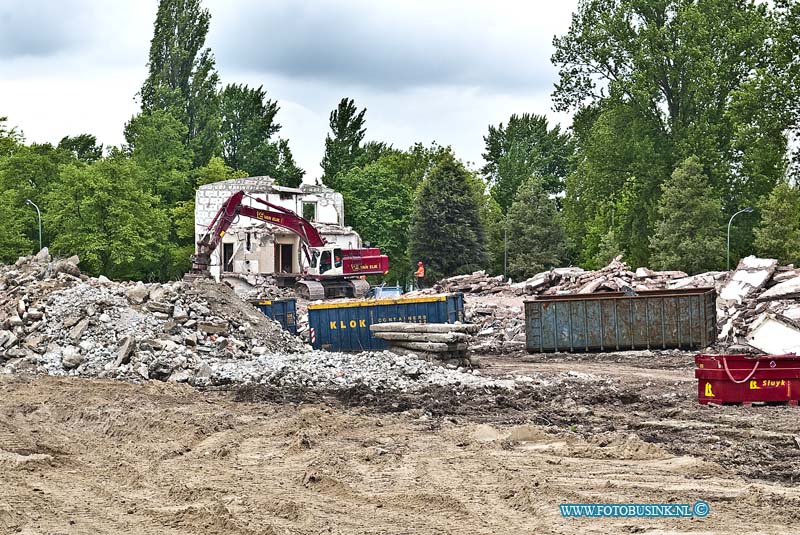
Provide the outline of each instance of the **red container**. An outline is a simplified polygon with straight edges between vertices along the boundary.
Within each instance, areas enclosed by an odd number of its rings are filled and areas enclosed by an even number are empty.
[[[736,403],[749,404],[755,402],[779,402],[797,405],[800,398],[800,357],[794,354],[758,356],[742,355],[712,355],[700,354],[695,357],[695,376],[698,380],[698,400],[700,404],[717,403]]]

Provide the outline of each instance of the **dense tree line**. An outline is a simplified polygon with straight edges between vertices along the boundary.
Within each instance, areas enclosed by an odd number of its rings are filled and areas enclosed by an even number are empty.
[[[797,184],[800,107],[800,4],[787,0],[756,4],[747,0],[585,0],[580,2],[567,34],[555,37],[552,59],[560,74],[552,97],[555,110],[572,112],[573,122],[568,130],[527,109],[487,128],[482,167],[470,170],[448,146],[416,144],[404,150],[367,137],[367,110],[345,96],[330,113],[320,180],[344,195],[346,224],[355,228],[366,242],[382,247],[392,259],[388,281],[408,280],[418,260],[427,263],[429,279],[481,269],[519,279],[554,266],[575,264],[594,269],[621,253],[630,264],[694,272],[725,267],[725,230],[730,216],[747,206],[755,209],[738,217],[731,236],[732,259],[754,253],[778,258],[783,262],[800,262],[800,194]],[[38,241],[36,215],[26,199],[43,208],[45,242],[57,253],[82,255],[84,269],[118,278],[174,278],[185,270],[194,245],[194,193],[198,186],[218,180],[251,175],[270,175],[283,185],[299,186],[305,174],[296,164],[277,118],[280,108],[264,89],[233,83],[222,86],[212,52],[204,46],[211,16],[198,0],[160,0],[151,43],[147,78],[140,89],[141,111],[124,126],[125,146],[103,148],[91,134],[63,138],[58,145],[26,144],[20,132],[0,119],[0,216],[6,222],[0,236],[0,260],[7,262],[32,251]]]

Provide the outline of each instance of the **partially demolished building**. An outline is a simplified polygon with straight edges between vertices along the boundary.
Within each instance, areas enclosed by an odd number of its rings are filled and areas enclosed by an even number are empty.
[[[344,202],[341,194],[324,186],[304,184],[297,188],[290,188],[277,185],[271,177],[261,176],[228,180],[202,186],[197,190],[195,204],[195,234],[197,242],[219,208],[230,195],[241,190],[252,196],[291,210],[313,223],[328,242],[339,244],[346,248],[361,248],[361,237],[349,227],[344,226]],[[300,238],[289,230],[260,221],[243,217],[233,223],[212,256],[211,273],[217,280],[227,275],[258,274],[289,274],[302,272],[303,262]],[[251,206],[258,203],[246,198],[245,203]]]

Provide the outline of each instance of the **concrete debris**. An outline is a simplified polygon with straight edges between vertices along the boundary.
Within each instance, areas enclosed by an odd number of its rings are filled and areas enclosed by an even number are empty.
[[[771,278],[777,266],[777,261],[772,259],[761,259],[753,256],[749,256],[741,260],[733,275],[719,293],[719,297],[723,300],[728,301],[734,301],[740,304],[747,298],[761,290]]]
[[[522,298],[535,295],[585,294],[599,292],[627,292],[633,295],[636,291],[668,289],[674,286],[683,288],[714,287],[727,273],[711,273],[689,277],[686,273],[678,271],[655,271],[645,268],[639,268],[634,271],[617,256],[608,266],[596,271],[586,271],[578,267],[555,268],[538,274],[524,281],[512,283],[501,277],[491,277],[482,271],[450,278],[439,282],[434,288],[416,293],[429,294],[444,292],[465,292],[465,307],[466,321],[480,325],[480,331],[469,341],[472,353],[510,353],[523,351],[525,347],[524,312]]]
[[[532,295],[547,295],[582,294],[613,291],[623,291],[631,295],[644,290],[664,290],[698,288],[714,288],[717,292],[718,345],[721,350],[729,346],[747,346],[749,333],[755,320],[765,313],[791,321],[800,321],[800,270],[791,265],[779,266],[776,260],[750,256],[741,260],[736,270],[703,273],[691,276],[679,271],[656,271],[643,267],[632,270],[618,257],[604,268],[596,271],[585,271],[579,268],[560,268],[540,273],[525,281],[514,283],[481,272],[449,278],[439,282],[433,289],[417,292],[424,294],[446,291],[460,291],[465,293],[466,321],[480,325],[480,329],[469,342],[471,351],[475,353],[505,353],[521,351],[525,349],[524,312],[522,298]]]
[[[782,278],[783,282],[780,282],[758,296],[757,301],[769,301],[785,299],[795,299],[800,298],[800,276],[795,275],[794,277],[787,280]]]
[[[402,356],[388,351],[350,354],[315,351],[240,297],[228,286],[204,280],[164,283],[118,282],[85,276],[77,266],[78,258],[52,260],[48,254],[21,258],[12,266],[0,266],[0,374],[30,373],[110,378],[133,381],[152,380],[183,382],[198,387],[246,383],[325,389],[348,388],[363,384],[373,389],[415,390],[431,385],[450,385],[462,387],[513,386],[514,380],[484,378],[424,360],[417,349]]]
[[[792,321],[773,314],[762,314],[752,325],[747,340],[750,345],[766,353],[778,355],[791,353],[800,354],[800,326]]]
[[[755,328],[764,324],[767,318],[778,318],[773,321],[781,322],[781,318],[791,321],[800,319],[800,275],[793,266],[778,266],[775,259],[762,259],[750,256],[742,260],[735,271],[730,274],[717,299],[717,311],[719,330],[718,341],[721,346],[748,344],[757,350],[765,351],[761,347],[772,347],[772,343],[765,345],[763,333],[773,332],[775,325],[771,321],[767,327],[761,327],[760,334],[752,341]]]
[[[470,367],[478,363],[470,361],[467,353],[470,334],[477,332],[479,326],[472,324],[455,324],[417,323],[391,322],[371,325],[370,329],[374,337],[387,341],[391,351],[402,354],[414,351],[423,353],[424,357],[430,360],[436,359],[457,367]]]
[[[287,287],[278,285],[278,280],[273,276],[267,274],[247,273],[225,273],[222,278],[222,282],[233,288],[237,295],[248,301],[252,300],[269,299],[294,298],[296,296],[293,285]]]
[[[655,271],[645,268],[638,268],[635,272],[617,256],[608,266],[596,271],[586,271],[578,267],[556,268],[538,274],[522,282],[510,283],[501,276],[497,277],[487,276],[484,271],[454,277],[441,281],[432,289],[423,293],[458,292],[486,295],[499,294],[523,296],[528,295],[557,295],[578,293],[583,294],[599,292],[637,291],[668,288],[672,281],[682,280],[682,287],[700,287],[708,282],[707,278],[699,276],[689,278],[686,273],[679,271]]]

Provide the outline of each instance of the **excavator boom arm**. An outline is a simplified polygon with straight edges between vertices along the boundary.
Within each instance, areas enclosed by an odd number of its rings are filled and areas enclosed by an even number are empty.
[[[207,227],[205,232],[198,242],[197,254],[192,257],[193,271],[207,271],[210,264],[210,256],[215,251],[225,234],[236,218],[240,215],[286,228],[299,236],[302,242],[311,247],[321,247],[325,245],[325,240],[311,223],[288,209],[273,204],[255,197],[248,197],[270,209],[261,209],[243,205],[243,200],[246,195],[244,191],[240,191],[231,195],[223,204]]]

